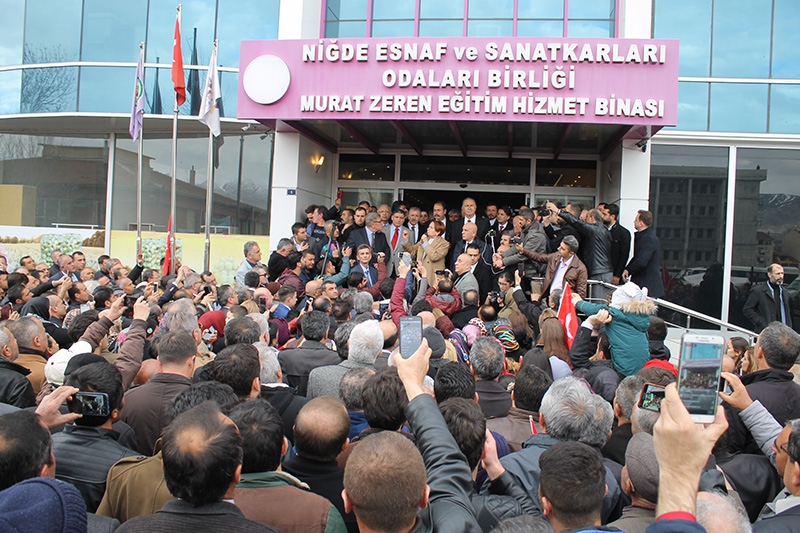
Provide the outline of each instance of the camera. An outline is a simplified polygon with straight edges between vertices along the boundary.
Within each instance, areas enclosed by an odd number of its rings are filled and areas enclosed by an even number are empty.
[[[522,244],[522,238],[518,237],[512,237],[509,239],[509,243],[512,245]]]
[[[490,229],[486,234],[487,237],[494,237],[496,234],[496,232],[492,229]]]
[[[552,211],[548,208],[545,206],[541,206],[538,210],[539,215],[543,217],[547,217],[551,215]]]
[[[330,220],[330,221],[334,227],[340,227],[344,224],[341,221],[337,220]]]
[[[447,274],[445,270],[436,270],[435,273],[435,275],[440,276],[447,276]]]
[[[500,293],[499,291],[490,291],[488,295],[489,296],[489,300],[491,304],[495,304],[499,303]]]

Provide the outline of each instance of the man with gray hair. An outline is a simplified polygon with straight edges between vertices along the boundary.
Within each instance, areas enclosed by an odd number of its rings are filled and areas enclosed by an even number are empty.
[[[357,251],[360,245],[367,244],[372,248],[373,254],[383,253],[386,258],[392,258],[391,249],[385,235],[382,230],[383,226],[380,216],[376,213],[369,213],[366,217],[364,227],[351,232],[345,246]],[[370,263],[375,263],[376,257],[374,254]]]
[[[585,265],[576,255],[578,248],[578,241],[573,235],[567,235],[562,240],[556,252],[549,254],[543,254],[524,248],[522,244],[516,244],[517,250],[530,259],[539,263],[547,264],[541,295],[532,295],[532,299],[537,300],[555,290],[562,290],[568,284],[574,294],[579,294],[582,298],[586,298],[588,273]]]
[[[300,410],[309,400],[297,394],[297,389],[282,382],[283,376],[278,358],[278,351],[265,342],[260,341],[252,344],[258,351],[260,366],[260,397],[268,401],[278,412],[284,423],[284,434],[290,441],[294,442],[294,434],[293,430],[296,417]]]
[[[617,422],[617,426],[612,432],[611,436],[602,449],[603,455],[620,464],[625,464],[625,452],[628,442],[632,436],[632,428],[631,421],[634,405],[645,381],[641,376],[633,375],[622,380],[617,388],[613,403],[613,409]]]
[[[566,377],[553,383],[543,397],[539,415],[541,433],[531,436],[524,444],[522,450],[507,455],[500,460],[506,470],[517,476],[534,502],[538,502],[540,472],[539,467],[539,457],[555,443],[566,441],[584,442],[600,452],[595,436],[602,432],[605,415],[599,412],[600,405],[589,388],[584,382],[572,377]],[[603,501],[602,519],[604,523],[617,517],[619,513],[618,506],[620,494],[620,487],[613,474],[606,464],[606,483],[608,490]],[[480,492],[487,493],[490,485],[486,482]],[[607,429],[610,430],[610,416]]]
[[[308,399],[325,395],[340,396],[340,382],[347,371],[356,368],[372,368],[383,347],[383,334],[377,320],[368,320],[355,326],[350,334],[348,342],[348,359],[338,364],[315,368],[310,372],[307,394]]]
[[[247,273],[253,268],[258,265],[263,267],[265,266],[260,263],[262,255],[260,247],[256,241],[248,241],[244,244],[243,251],[245,257],[238,269],[235,275],[236,286],[245,286],[244,278]]]
[[[286,268],[291,268],[286,258],[290,252],[294,250],[294,246],[291,239],[287,238],[283,238],[278,241],[276,250],[270,255],[267,266],[267,270],[270,280],[276,280]]]
[[[478,396],[478,403],[486,418],[506,417],[512,405],[512,401],[510,393],[498,383],[498,379],[503,370],[505,356],[503,348],[496,339],[488,337],[479,337],[475,341],[470,351],[471,370],[476,379],[475,389]]]

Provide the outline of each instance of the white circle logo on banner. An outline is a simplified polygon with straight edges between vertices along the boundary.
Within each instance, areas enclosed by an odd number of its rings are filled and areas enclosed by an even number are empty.
[[[283,60],[273,55],[262,55],[252,61],[245,70],[242,83],[245,93],[254,101],[260,104],[271,104],[281,99],[286,93],[289,87],[291,78],[289,68]]]

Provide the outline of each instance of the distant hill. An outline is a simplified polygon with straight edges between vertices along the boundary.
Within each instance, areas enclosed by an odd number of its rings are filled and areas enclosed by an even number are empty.
[[[763,230],[765,229],[782,234],[794,227],[800,225],[800,196],[796,195],[782,194],[759,194],[758,215],[758,229]]]

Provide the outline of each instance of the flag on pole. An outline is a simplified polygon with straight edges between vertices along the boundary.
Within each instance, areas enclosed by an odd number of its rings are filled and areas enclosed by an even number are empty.
[[[167,235],[166,244],[166,248],[162,271],[162,275],[166,276],[170,274],[172,259],[172,218],[170,217],[168,221]]]
[[[159,70],[161,69],[156,68],[155,73],[155,80],[153,92],[153,97],[151,107],[151,113],[160,115],[163,114],[163,109],[162,100],[160,92],[159,81]],[[160,63],[160,59],[158,56],[156,59],[156,63]]]
[[[181,47],[180,18],[180,8],[176,17],[174,36],[173,48],[172,69],[171,73],[178,107],[186,102],[186,88]]]
[[[134,141],[138,139],[143,123],[144,106],[145,102],[144,93],[144,72],[143,68],[144,56],[144,48],[142,45],[140,52],[136,71],[133,94],[131,115],[129,127],[129,133]]]
[[[208,126],[213,135],[216,137],[220,135],[220,117],[218,103],[221,97],[217,72],[217,47],[215,45],[212,51],[211,58],[204,88],[202,102],[199,112],[199,120]]]
[[[190,115],[198,115],[201,105],[201,93],[199,73],[198,69],[191,69],[188,76],[188,80],[186,88],[190,96]],[[194,28],[193,35],[193,45],[191,57],[191,65],[196,66],[198,63],[196,36],[197,36],[197,28]]]
[[[575,306],[572,302],[572,292],[569,284],[565,284],[558,312],[558,318],[565,329],[568,348],[572,347],[575,338],[579,327],[577,312]]]

